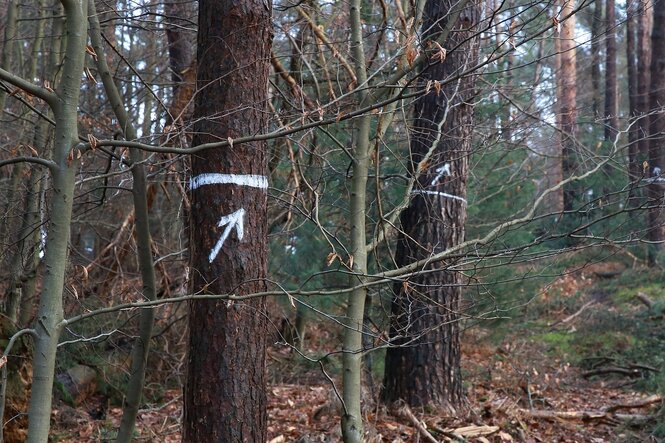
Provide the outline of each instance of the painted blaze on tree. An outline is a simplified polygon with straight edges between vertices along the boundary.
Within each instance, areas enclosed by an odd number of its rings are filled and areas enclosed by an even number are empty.
[[[440,92],[433,88],[416,102],[412,130],[411,163],[412,174],[430,150],[431,156],[414,187],[411,203],[401,216],[402,232],[399,237],[396,252],[397,266],[403,266],[428,257],[464,241],[464,225],[466,218],[466,190],[473,118],[474,75],[456,77],[478,62],[478,38],[474,27],[480,18],[477,3],[472,2],[464,9],[444,46],[448,52],[444,62],[435,61],[420,75],[419,84],[422,88],[430,81],[446,82]],[[425,272],[395,285],[390,334],[392,345],[387,352],[383,397],[385,401],[403,400],[413,406],[428,405],[454,407],[460,404],[463,398],[460,371],[459,316],[462,279],[461,273],[448,270],[440,270],[433,272]],[[450,1],[430,0],[425,5],[423,31],[426,41],[435,39],[446,26],[448,17],[455,3]],[[452,261],[425,266],[424,271],[451,267]]]
[[[265,346],[266,328],[263,298],[243,301],[193,301],[190,306],[190,337],[183,432],[184,442],[257,442],[266,440]],[[202,152],[192,156],[191,253],[191,281],[193,293],[241,295],[265,290],[267,247],[266,207],[267,193],[265,142],[252,142]],[[194,116],[195,126],[194,146],[249,135],[264,133],[267,125],[267,84],[272,37],[270,4],[261,0],[235,0],[211,1],[201,0],[199,4],[198,68]]]

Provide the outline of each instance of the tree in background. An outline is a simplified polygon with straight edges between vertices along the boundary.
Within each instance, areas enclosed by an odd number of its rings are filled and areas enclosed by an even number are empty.
[[[560,0],[561,7],[559,16],[560,24],[560,65],[557,70],[557,78],[559,90],[558,94],[560,119],[561,143],[561,167],[564,179],[569,177],[576,172],[576,159],[578,150],[577,143],[577,102],[576,43],[574,38],[575,30],[575,0]],[[575,206],[575,201],[579,194],[572,183],[563,188],[563,211],[572,211]]]
[[[445,28],[452,26],[452,33],[443,45],[447,50],[432,53],[429,66],[419,75],[418,86],[429,91],[415,102],[410,161],[410,173],[417,178],[408,208],[401,215],[401,229],[394,260],[399,267],[428,258],[437,253],[456,247],[464,241],[469,165],[475,94],[475,74],[473,70],[478,61],[478,27],[480,12],[477,2],[470,2],[453,24],[453,2],[429,0],[425,5],[422,31],[425,45],[433,45]],[[390,344],[386,356],[383,398],[389,402],[401,399],[413,406],[432,405],[454,409],[462,404],[463,398],[460,368],[460,344],[459,331],[462,308],[461,296],[464,279],[461,273],[454,271],[455,261],[423,266],[423,274],[397,282],[394,287],[390,333]]]
[[[652,181],[648,188],[649,204],[650,204],[649,213],[648,239],[652,242],[649,252],[649,262],[655,264],[662,249],[662,244],[665,239],[665,225],[663,215],[663,186],[662,181],[665,164],[665,149],[661,135],[665,133],[665,119],[662,108],[665,103],[665,87],[660,80],[665,74],[665,1],[655,1],[653,8],[653,23],[651,37],[651,56],[649,100],[650,105],[649,124],[649,170]]]
[[[612,141],[617,131],[618,126],[618,107],[617,96],[618,92],[617,85],[617,64],[616,15],[615,0],[606,0],[606,13],[605,22],[606,26],[605,35],[606,48],[605,73],[605,117],[606,121],[605,126],[604,137],[606,141]]]

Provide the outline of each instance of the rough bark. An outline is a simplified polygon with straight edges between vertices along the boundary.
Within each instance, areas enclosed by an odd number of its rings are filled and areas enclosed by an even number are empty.
[[[188,362],[184,401],[183,442],[260,442],[266,440],[266,403],[265,354],[266,340],[265,301],[259,298],[242,301],[195,301],[190,304]],[[190,225],[191,281],[192,293],[229,294],[240,295],[264,290],[267,267],[267,197],[265,184],[267,168],[265,142],[252,142],[227,148],[205,151],[192,158],[192,191]],[[194,145],[265,132],[267,124],[267,90],[272,36],[270,3],[259,0],[205,0],[199,2],[198,70],[194,117]],[[231,183],[216,183],[214,177],[200,174],[227,174],[227,178],[253,175],[250,186]],[[198,182],[202,177],[211,177],[210,182]]]
[[[662,111],[665,101],[665,85],[660,81],[652,81],[649,94],[651,113],[649,117],[649,158],[650,172],[653,179],[662,179],[665,166],[665,140],[663,136],[665,132],[665,116]],[[656,181],[648,187],[648,192],[650,208],[648,217],[649,225],[647,235],[648,239],[653,242],[649,250],[649,262],[655,265],[657,257],[662,250],[662,243],[665,239],[665,218],[663,212],[663,206],[665,187],[661,182]],[[651,79],[662,79],[665,74],[665,1],[654,2],[653,11],[653,28],[651,38],[651,45],[652,49],[650,75]]]
[[[616,134],[618,126],[617,82],[617,60],[616,21],[615,0],[606,0],[606,31],[606,45],[605,78],[605,122],[604,137],[606,141],[612,141]]]
[[[192,61],[193,49],[193,43],[187,29],[193,26],[189,19],[192,14],[193,2],[181,1],[168,1],[164,3],[165,19],[165,29],[167,38],[169,55],[169,67],[171,71],[171,77],[174,84],[173,88],[174,92],[182,81],[184,72],[190,65]]]
[[[409,206],[401,216],[402,229],[396,251],[397,267],[431,256],[463,241],[466,216],[466,187],[471,149],[471,133],[473,121],[473,109],[470,103],[474,94],[474,76],[468,76],[444,85],[440,94],[433,90],[418,100],[415,106],[415,120],[412,128],[411,163],[412,174],[420,174]],[[390,333],[392,346],[387,351],[383,398],[387,403],[403,398],[410,406],[432,405],[442,407],[457,407],[463,400],[460,359],[459,324],[462,275],[438,264],[425,267],[423,274],[395,284]],[[449,52],[444,62],[433,63],[421,76],[419,83],[422,88],[428,81],[449,79],[477,61],[478,49],[474,27],[480,17],[476,2],[471,2],[462,13],[454,32],[445,46],[456,49]],[[436,38],[452,7],[450,1],[428,1],[425,7],[423,28],[428,38]],[[423,169],[418,171],[421,161],[431,152],[432,156]]]

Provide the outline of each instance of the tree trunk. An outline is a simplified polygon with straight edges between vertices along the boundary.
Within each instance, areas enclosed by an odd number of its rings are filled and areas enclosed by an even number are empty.
[[[576,44],[574,40],[575,16],[571,15],[575,7],[574,0],[562,0],[563,4],[560,15],[561,23],[561,66],[558,74],[561,78],[560,84],[561,90],[561,106],[562,156],[562,164],[563,178],[568,178],[575,172],[576,166],[575,157],[576,153],[575,140],[577,131],[576,84]],[[577,192],[574,184],[569,184],[564,188],[563,197],[563,205],[565,212],[573,209]]]
[[[638,147],[639,133],[634,121],[639,112],[637,105],[637,66],[636,29],[637,15],[636,0],[628,0],[626,4],[627,17],[626,24],[626,55],[629,104],[629,117],[633,125],[629,131],[628,162],[629,205],[634,208],[634,196],[636,186],[640,177],[640,172],[641,168],[638,162]]]
[[[350,234],[351,246],[350,250],[353,274],[349,277],[349,287],[356,287],[348,293],[343,344],[343,403],[345,407],[341,422],[344,443],[362,443],[364,436],[364,432],[361,407],[362,369],[362,340],[364,309],[367,293],[366,287],[361,286],[365,281],[367,273],[366,225],[367,208],[366,190],[370,160],[369,149],[371,116],[366,114],[358,119],[357,128],[355,132],[356,142],[353,159],[349,214],[351,227]],[[357,81],[360,86],[367,82],[367,72],[363,41],[363,32],[361,16],[362,0],[351,0],[349,7],[349,19],[351,27],[350,47]],[[368,98],[368,92],[361,86],[356,94],[358,104],[364,104]]]
[[[445,85],[440,94],[433,90],[416,101],[411,150],[411,173],[419,174],[410,205],[401,215],[402,231],[399,236],[395,259],[400,267],[440,252],[463,241],[466,216],[466,187],[469,164],[473,118],[474,77],[470,75]],[[455,409],[463,400],[460,359],[459,324],[462,275],[452,270],[443,269],[437,264],[425,268],[422,274],[395,284],[390,333],[391,343],[386,355],[383,399],[388,402],[402,399],[412,406],[430,405]],[[448,79],[476,63],[478,55],[478,39],[473,28],[479,21],[478,3],[472,2],[462,13],[446,47],[457,49],[448,53],[444,62],[435,63],[420,76],[419,85],[424,88],[428,81]],[[423,29],[428,39],[434,39],[441,30],[452,7],[451,1],[431,1],[426,2]],[[421,160],[431,153],[431,159],[421,171]],[[447,102],[446,97],[454,97],[454,102]]]
[[[11,69],[12,57],[15,45],[17,30],[18,12],[17,1],[13,0],[9,0],[7,3],[5,16],[4,31],[4,41],[2,53],[0,55],[0,68],[10,72]],[[4,114],[4,108],[6,100],[7,94],[4,89],[0,88],[0,115]]]
[[[55,118],[55,140],[52,172],[53,194],[45,256],[45,276],[40,301],[40,307],[35,327],[35,347],[33,363],[33,381],[29,409],[29,443],[46,443],[49,434],[55,361],[58,341],[63,325],[63,289],[68,255],[75,172],[79,166],[74,150],[78,142],[78,104],[87,38],[87,0],[62,0],[66,19],[65,30],[67,38],[65,59],[62,69],[62,76],[56,91],[57,97],[50,102]]]
[[[186,30],[188,26],[191,26],[188,21],[192,13],[192,6],[191,2],[173,1],[164,2],[165,17],[165,27],[168,44],[169,58],[169,67],[171,71],[171,78],[174,84],[173,89],[174,94],[183,79],[183,73],[190,65],[192,61],[192,44]]]
[[[665,219],[663,215],[663,202],[665,186],[661,181],[664,176],[663,171],[665,167],[665,140],[663,136],[665,132],[665,117],[662,112],[662,108],[665,103],[665,87],[661,81],[652,81],[650,87],[650,107],[652,113],[649,117],[649,157],[650,173],[655,182],[648,187],[649,203],[650,207],[649,214],[649,223],[647,235],[648,239],[653,242],[649,250],[649,262],[654,265],[662,248],[662,243],[665,239]],[[665,74],[665,1],[654,2],[653,11],[653,29],[651,39],[652,50],[651,59],[651,79],[662,79]]]
[[[640,164],[644,161],[648,161],[649,141],[647,136],[648,132],[648,117],[645,116],[649,111],[649,97],[651,73],[650,71],[651,63],[651,42],[650,40],[653,23],[653,9],[649,0],[639,0],[640,8],[640,14],[638,22],[637,41],[637,101],[636,105],[640,117],[635,127],[639,132],[639,141],[638,156]]]
[[[137,248],[137,256],[142,283],[141,301],[156,299],[156,287],[148,211],[146,174],[143,162],[143,154],[139,149],[130,149],[130,163],[133,182],[132,191],[135,219],[135,229]],[[126,389],[125,404],[116,442],[122,443],[131,441],[143,391],[147,361],[154,320],[154,309],[147,308],[140,311],[139,335],[133,345],[130,377]],[[136,129],[129,117],[106,61],[102,40],[101,30],[94,2],[89,4],[90,18],[90,40],[97,57],[97,66],[107,96],[126,140],[137,140]]]
[[[242,301],[199,301],[190,303],[188,362],[184,404],[183,442],[261,442],[266,440],[266,386],[265,369],[266,324],[264,299],[258,298]],[[264,141],[204,151],[192,157],[192,191],[190,224],[191,282],[193,293],[240,295],[264,291],[267,266],[267,167]],[[257,0],[222,1],[202,0],[199,5],[198,63],[194,145],[266,132],[267,123],[267,92],[272,36],[270,2]]]
[[[601,73],[600,67],[601,65],[600,55],[601,51],[600,43],[602,23],[602,12],[603,4],[602,0],[594,0],[594,7],[592,19],[592,31],[591,49],[592,53],[591,68],[591,77],[593,93],[593,114],[594,118],[599,117],[602,99],[600,87]]]
[[[605,95],[605,124],[604,137],[606,141],[612,141],[616,134],[618,125],[617,88],[617,75],[616,66],[617,47],[615,25],[616,27],[615,8],[615,0],[606,0],[606,32]]]

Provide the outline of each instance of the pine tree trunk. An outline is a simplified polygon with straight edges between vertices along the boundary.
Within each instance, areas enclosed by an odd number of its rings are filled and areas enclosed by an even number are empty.
[[[592,50],[591,71],[591,76],[593,95],[593,114],[594,118],[599,116],[602,100],[601,92],[600,88],[601,72],[600,68],[601,66],[600,54],[601,50],[600,45],[602,22],[602,15],[603,4],[602,0],[593,0],[594,7],[592,19],[592,37],[591,46]]]
[[[266,440],[266,380],[265,373],[266,327],[264,299],[258,298],[247,300],[196,301],[190,304],[188,362],[184,404],[183,442],[261,442]],[[192,156],[192,190],[190,223],[191,283],[193,293],[238,295],[264,291],[267,268],[267,167],[264,142],[253,142],[219,149],[203,151]],[[270,3],[259,0],[221,1],[204,0],[199,2],[198,63],[194,145],[265,132],[267,124],[267,90],[272,36]]]
[[[648,133],[648,118],[645,117],[649,110],[649,97],[651,73],[650,69],[651,65],[651,43],[650,39],[653,22],[653,9],[649,0],[639,0],[640,8],[640,13],[638,22],[637,41],[637,102],[636,104],[640,118],[635,126],[640,135],[638,155],[641,168],[641,163],[648,160],[649,142],[647,135]]]
[[[615,28],[616,24],[615,11],[615,0],[606,0],[606,32],[605,95],[605,124],[604,137],[606,141],[613,141],[618,128],[617,85],[617,66],[616,62],[617,50],[616,33]]]
[[[656,180],[665,178],[665,140],[663,136],[665,132],[665,118],[662,112],[662,107],[665,102],[665,89],[661,81],[652,81],[650,87],[650,107],[652,113],[649,117],[649,161],[651,178]],[[663,212],[665,186],[662,182],[656,181],[648,187],[649,205],[649,225],[647,235],[648,239],[654,243],[650,245],[649,256],[649,263],[655,264],[658,256],[662,250],[662,243],[665,238],[665,218]],[[654,2],[653,11],[653,29],[651,39],[652,50],[651,57],[651,79],[662,79],[665,74],[665,1]]]
[[[441,93],[432,90],[416,102],[411,149],[411,173],[420,174],[409,206],[403,213],[401,219],[403,232],[399,236],[395,259],[399,267],[440,252],[463,241],[466,216],[466,187],[469,164],[473,110],[469,103],[475,94],[473,75],[445,84]],[[460,352],[459,329],[462,274],[435,264],[424,269],[422,274],[395,285],[390,331],[391,347],[387,350],[383,398],[386,403],[401,399],[413,406],[430,405],[453,409],[463,402],[462,382],[460,371]],[[420,76],[419,85],[424,88],[428,81],[448,79],[478,61],[478,40],[473,28],[479,21],[478,3],[472,2],[462,13],[446,47],[456,49],[448,53],[444,62],[435,63]],[[427,39],[434,38],[440,31],[452,6],[451,2],[430,0],[426,3],[423,28]],[[424,170],[417,170],[419,164],[431,149],[433,154]],[[447,102],[446,97],[454,97],[453,102]]]
[[[639,119],[638,96],[637,45],[637,25],[639,9],[638,0],[629,0],[626,5],[627,16],[626,25],[626,56],[628,84],[629,106],[629,116],[632,125],[628,134],[629,138],[628,153],[628,184],[629,192],[628,201],[629,207],[636,207],[638,202],[637,195],[639,192],[639,182],[642,168],[638,157],[639,151],[639,142],[640,134],[636,119]]]

